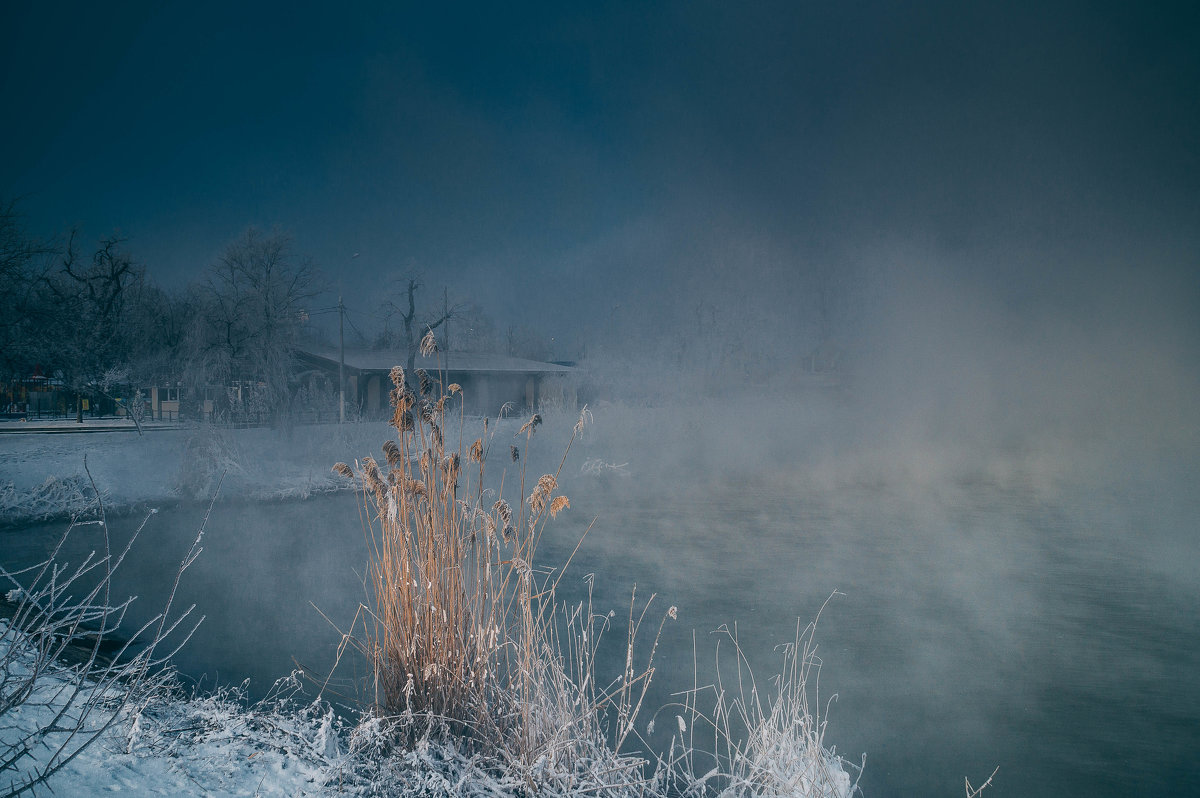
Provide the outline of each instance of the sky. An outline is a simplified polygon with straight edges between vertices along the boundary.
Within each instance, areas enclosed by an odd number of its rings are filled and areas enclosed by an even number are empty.
[[[1186,4],[1034,3],[677,3],[418,4],[6,3],[0,13],[0,92],[8,121],[0,126],[0,197],[17,198],[30,232],[49,238],[76,228],[86,241],[117,233],[160,284],[181,285],[198,277],[247,226],[284,230],[323,273],[331,298],[340,287],[360,321],[374,313],[392,278],[420,272],[429,290],[479,302],[503,325],[525,323],[560,341],[557,357],[576,356],[604,337],[637,340],[696,325],[701,306],[787,342],[813,339],[813,298],[824,284],[851,298],[841,338],[897,311],[882,295],[958,298],[1022,318],[1119,317],[1132,326],[1179,320],[1164,336],[1186,350],[1200,294],[1200,24]]]

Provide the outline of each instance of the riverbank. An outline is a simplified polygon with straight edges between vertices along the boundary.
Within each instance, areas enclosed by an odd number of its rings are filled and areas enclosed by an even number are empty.
[[[306,697],[295,674],[278,682],[267,699],[249,704],[237,688],[224,688],[206,695],[186,694],[170,680],[125,705],[116,716],[99,709],[82,730],[104,730],[46,782],[57,794],[82,796],[118,793],[128,796],[358,796],[409,795],[502,798],[527,794],[531,786],[538,795],[566,796],[578,793],[555,783],[556,774],[547,769],[531,784],[530,774],[508,769],[505,763],[466,753],[453,743],[425,737],[406,748],[395,748],[390,735],[406,720],[355,714],[351,722],[325,699]],[[78,677],[68,669],[57,668],[42,674],[30,699],[0,715],[0,752],[54,721],[72,727],[72,711],[63,701]],[[855,790],[846,764],[831,752],[821,752],[821,778],[795,766],[804,761],[778,750],[774,763],[803,798],[849,798]],[[585,794],[623,798],[661,794],[644,783],[615,782],[598,769]],[[3,772],[4,778],[25,776],[48,762],[59,742],[75,750],[65,733],[49,736],[18,763],[17,773]],[[0,620],[0,660],[13,665],[9,672],[20,676],[22,660],[7,657],[22,638]]]
[[[388,432],[384,423],[310,425],[283,432],[268,428],[229,428],[206,425],[187,426],[154,422],[145,426],[146,434],[138,435],[133,428],[98,422],[79,427],[72,421],[50,425],[10,422],[0,425],[7,433],[0,436],[0,527],[65,517],[87,506],[95,498],[90,483],[93,478],[109,510],[118,513],[144,506],[209,497],[222,477],[221,494],[224,498],[273,499],[300,498],[347,489],[329,470],[333,462],[375,451]]]
[[[209,694],[188,694],[172,681],[138,696],[115,716],[98,708],[87,720],[84,732],[112,724],[47,781],[57,794],[82,796],[116,793],[129,796],[258,796],[379,795],[391,790],[432,795],[504,795],[503,787],[472,761],[449,748],[428,742],[416,751],[385,756],[377,724],[348,725],[327,702],[304,697],[295,678],[281,679],[268,698],[251,704],[237,688],[224,688]],[[23,703],[4,713],[0,732],[0,751],[26,736],[48,727],[65,707],[67,714],[56,721],[71,728],[75,713],[61,697],[70,693],[77,676],[62,666],[40,675],[35,692]],[[16,772],[3,772],[4,780],[32,773],[51,759],[55,745],[68,743],[67,753],[76,749],[65,733],[48,736],[17,764]],[[10,662],[8,654],[23,641],[0,620],[0,660]],[[9,674],[21,677],[22,657],[16,657]]]

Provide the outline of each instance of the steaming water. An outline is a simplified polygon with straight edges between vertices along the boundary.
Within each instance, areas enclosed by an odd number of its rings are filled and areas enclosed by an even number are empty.
[[[641,597],[658,591],[651,627],[671,603],[680,606],[679,620],[667,625],[657,661],[656,706],[693,681],[692,629],[696,629],[700,679],[711,678],[715,627],[733,622],[762,682],[777,659],[772,647],[791,639],[795,620],[810,621],[833,590],[840,591],[823,613],[818,632],[823,703],[835,692],[826,740],[853,761],[867,751],[866,796],[961,795],[964,775],[977,784],[999,764],[994,796],[1186,794],[1200,777],[1200,639],[1195,632],[1200,603],[1194,576],[1196,500],[1185,498],[1196,472],[1183,470],[1171,482],[1105,483],[1045,490],[1035,483],[957,475],[920,483],[848,482],[820,485],[788,472],[752,479],[720,474],[683,493],[639,488],[639,479],[575,479],[566,486],[573,508],[543,549],[544,562],[562,562],[590,517],[600,516],[572,570],[576,577],[595,571],[598,606],[618,610],[611,639],[619,643],[632,585]],[[185,578],[182,598],[208,617],[177,664],[191,678],[235,682],[250,677],[257,693],[301,662],[318,672],[329,669],[339,634],[312,606],[346,629],[363,594],[359,581],[366,553],[356,497],[337,496],[290,503],[217,505],[204,539],[205,552]],[[152,607],[198,524],[204,508],[186,506],[164,511],[151,522],[139,547],[140,559],[121,585]],[[6,561],[31,561],[62,529],[58,523],[1,532]],[[114,521],[115,537],[124,538],[135,521]],[[584,594],[580,578],[563,581],[576,598]],[[616,675],[621,651],[603,665]],[[353,677],[353,657],[338,674]]]

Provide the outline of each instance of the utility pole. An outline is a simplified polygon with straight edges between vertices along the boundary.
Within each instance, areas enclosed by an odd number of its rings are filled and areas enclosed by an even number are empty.
[[[443,347],[444,351],[449,352],[450,348],[450,339],[449,332],[450,326],[448,306],[448,289],[444,286],[443,300],[444,300],[443,314],[444,320],[444,338]]]
[[[339,424],[345,423],[345,389],[344,366],[345,361],[344,340],[344,318],[345,308],[342,297],[339,293],[338,309],[339,313],[339,343],[340,347],[339,368]]]
[[[339,424],[345,424],[345,377],[344,373],[345,367],[344,326],[345,307],[341,291],[341,282],[339,279],[339,298],[338,302],[339,322]],[[356,252],[349,257],[351,262],[360,255]]]

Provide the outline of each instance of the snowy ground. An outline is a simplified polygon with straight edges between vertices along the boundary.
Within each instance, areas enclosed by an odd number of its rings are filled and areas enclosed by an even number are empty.
[[[88,796],[118,793],[131,796],[271,796],[356,795],[496,796],[511,794],[511,786],[483,771],[478,762],[426,741],[413,749],[383,756],[385,743],[378,720],[349,726],[324,702],[299,699],[297,682],[283,679],[270,697],[250,706],[235,689],[190,698],[163,686],[137,698],[100,737],[49,779],[48,784],[59,795]],[[25,734],[50,725],[76,675],[65,668],[41,677],[36,692],[23,704],[0,713],[0,753]],[[0,786],[18,780],[49,760],[55,748],[65,743],[70,754],[83,734],[70,741],[65,733],[50,734],[11,770],[0,772]],[[0,620],[0,657],[15,637]],[[83,728],[98,729],[112,716],[94,712]],[[71,711],[59,724],[73,728]]]
[[[203,499],[209,496],[224,473],[221,494],[224,498],[302,498],[318,493],[348,488],[345,480],[335,477],[329,469],[337,459],[350,461],[377,450],[390,431],[385,423],[303,426],[286,433],[266,428],[234,429],[210,427],[149,427],[143,436],[129,430],[76,432],[73,422],[56,425],[72,431],[27,433],[14,422],[5,422],[0,433],[0,524],[13,524],[65,515],[92,498],[84,462],[112,510],[180,499]],[[87,425],[93,430],[113,426],[92,421]],[[6,430],[22,429],[22,435]]]
[[[125,714],[114,726],[48,781],[59,795],[96,795],[112,793],[135,796],[149,795],[312,795],[322,793],[322,771],[329,765],[319,724],[314,727],[310,718],[298,713],[291,718],[277,716],[274,723],[265,722],[224,696],[171,702],[160,698]],[[0,745],[51,720],[53,706],[13,709],[0,732]],[[40,693],[53,693],[67,680],[61,676],[45,676]],[[21,771],[51,756],[48,748],[39,748],[21,764]],[[63,735],[56,735],[49,742],[57,745]]]
[[[328,795],[375,796],[393,795],[502,797],[528,794],[529,773],[520,775],[426,738],[409,749],[391,749],[384,723],[371,717],[347,724],[325,701],[303,699],[294,676],[277,684],[271,697],[249,706],[236,690],[225,689],[209,695],[185,697],[168,684],[139,695],[122,708],[113,724],[47,781],[58,795],[92,796],[116,793],[132,796],[305,796]],[[785,728],[783,734],[744,767],[755,770],[753,784],[768,786],[751,794],[848,798],[856,792],[844,761],[825,751],[816,763],[795,754],[797,739]],[[56,718],[77,675],[66,667],[42,675],[29,699],[11,706],[11,676],[20,677],[21,656],[5,675],[0,726],[0,753],[11,752],[15,741],[56,721],[68,730],[74,728],[71,712]],[[88,730],[104,726],[111,716],[99,711],[91,715],[74,741],[67,732],[47,734],[12,770],[0,772],[4,784],[26,778],[53,757],[61,744],[69,755]],[[625,797],[658,794],[644,785],[606,778],[602,771],[587,794]],[[576,788],[556,789],[555,774],[547,773],[534,788],[536,795],[577,795]],[[0,620],[0,659],[11,644],[23,642]],[[721,795],[746,796],[744,785]],[[716,774],[702,776],[697,787]]]

